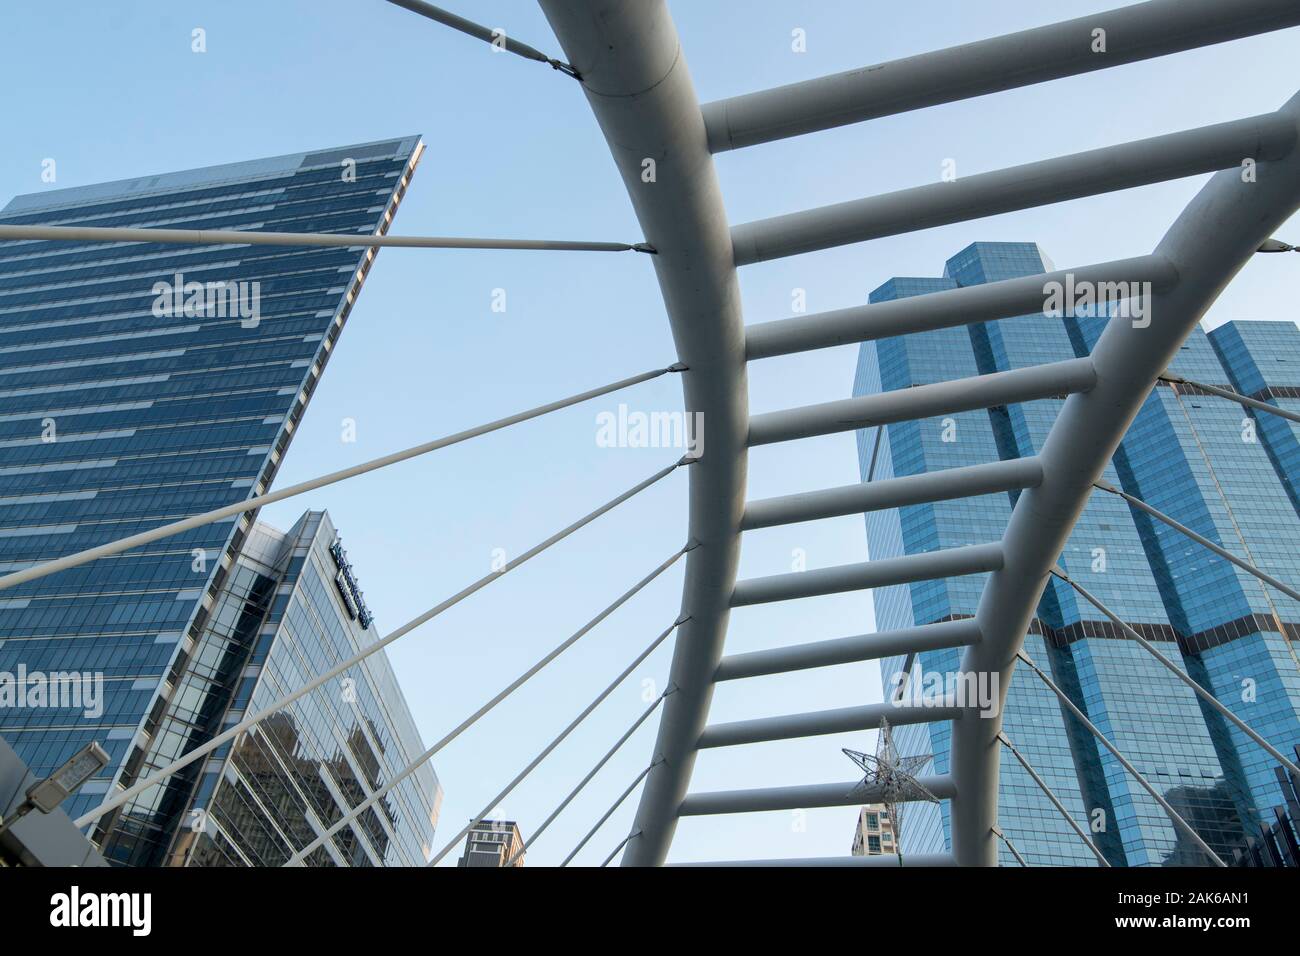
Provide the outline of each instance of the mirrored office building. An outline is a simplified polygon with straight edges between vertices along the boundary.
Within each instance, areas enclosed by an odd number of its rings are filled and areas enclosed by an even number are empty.
[[[0,575],[254,497],[268,490],[377,254],[365,238],[388,230],[424,147],[417,136],[82,187],[53,189],[15,198],[0,213],[0,222],[22,224],[356,234],[357,246],[341,247],[69,241],[0,241]],[[0,675],[71,674],[90,688],[95,699],[0,707],[0,733],[37,775],[49,771],[93,739],[108,751],[111,763],[64,806],[74,819],[219,731],[228,702],[196,689],[219,666],[240,675],[234,661],[199,657],[255,521],[247,513],[13,587],[0,594]],[[113,864],[144,865],[166,862],[197,779],[197,767],[99,819],[89,834]],[[383,736],[368,724],[360,732],[362,738]],[[378,859],[397,851],[368,847]]]
[[[310,866],[421,866],[429,857],[442,791],[427,761],[305,857],[299,854],[353,809],[393,780],[425,750],[385,654],[381,650],[272,716],[208,757],[169,851],[171,865],[226,866],[280,866],[295,858]],[[253,528],[194,648],[195,665],[185,679],[177,703],[190,702],[163,717],[163,733],[186,726],[196,713],[224,708],[220,726],[231,726],[356,655],[380,638],[354,570],[327,513],[307,512],[286,535],[260,522]]]
[[[1097,493],[1088,501],[1059,560],[1062,568],[1284,753],[1300,742],[1300,606],[1113,495]],[[1270,758],[1066,583],[1051,578],[1023,647],[1221,857],[1229,858],[1284,799]],[[1292,543],[1299,537],[1295,426],[1190,387],[1161,382],[1152,391],[1102,477],[1282,580],[1300,587],[1300,563]],[[1008,691],[1002,728],[1114,866],[1204,864],[1206,858],[1141,786],[1032,674],[1022,668]],[[1151,321],[1151,317],[1092,306],[1051,315],[1046,286],[1042,313],[864,343],[854,393],[861,395],[1087,356],[1108,321]],[[872,481],[1038,454],[1064,402],[1044,400],[891,425],[858,433],[862,479]],[[1170,367],[1179,376],[1299,407],[1300,332],[1293,323],[1239,322],[1191,335]],[[1017,497],[1014,491],[911,506],[866,515],[870,557],[877,559],[1000,540]],[[1093,856],[1011,754],[1003,750],[1000,769],[1000,827],[1031,865],[1094,865]],[[975,243],[950,259],[941,277],[892,278],[870,295],[879,302],[1053,271],[1036,243]],[[972,617],[987,574],[878,588],[873,595],[880,630]],[[961,650],[944,648],[881,662],[887,693],[957,671]],[[944,852],[951,837],[946,805],[919,804],[900,839],[905,852]],[[951,741],[946,723],[900,726],[894,736],[902,754],[933,756],[933,772],[948,772]],[[1017,864],[1004,845],[1001,863]]]

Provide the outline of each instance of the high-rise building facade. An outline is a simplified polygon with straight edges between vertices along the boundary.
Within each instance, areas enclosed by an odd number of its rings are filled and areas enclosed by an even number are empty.
[[[1284,752],[1300,739],[1293,603],[1264,592],[1259,582],[1112,496],[1097,492],[1084,510],[1060,560],[1065,570]],[[1025,641],[1026,649],[1220,855],[1228,855],[1282,796],[1265,753],[1231,728],[1147,653],[1061,581],[1051,579]],[[1154,390],[1103,477],[1283,579],[1300,585],[1300,559],[1285,546],[1300,530],[1284,464],[1295,434],[1270,422],[1267,436],[1240,405],[1163,385]],[[1021,672],[1009,690],[1003,717],[1005,731],[1116,866],[1201,863],[1204,856],[1177,831],[1162,810],[1040,683]],[[854,394],[866,394],[1088,355],[1106,319],[1038,314],[867,343],[861,349]],[[1062,404],[1056,399],[899,424],[858,435],[864,481],[1036,455]],[[998,494],[869,514],[866,525],[872,559],[999,540],[1016,495]],[[1000,826],[1030,864],[1089,864],[1092,856],[1012,756],[1004,752],[1000,769]],[[1036,244],[976,243],[950,259],[942,278],[889,280],[871,295],[875,302],[1052,271]],[[1251,375],[1241,337],[1255,342],[1254,359],[1277,352],[1276,337],[1295,337],[1288,349],[1300,363],[1300,330],[1282,322],[1261,342],[1256,323],[1232,323],[1208,337],[1195,332],[1170,370],[1193,380],[1222,385]],[[904,627],[973,615],[986,575],[878,589],[874,594],[878,628]],[[901,841],[907,852],[944,850],[950,838],[945,806],[917,805]],[[887,689],[929,673],[950,674],[959,665],[960,650],[944,650],[881,662]],[[894,734],[901,753],[933,753],[936,772],[948,770],[949,735],[945,724],[899,727]],[[1273,400],[1289,395],[1275,363],[1271,382],[1251,382]],[[1217,357],[1236,350],[1238,372]]]
[[[850,855],[861,856],[893,855],[898,853],[895,837],[893,821],[889,808],[884,804],[869,804],[861,807]]]
[[[0,213],[3,223],[357,234],[358,245],[344,248],[26,241],[0,241],[0,573],[14,571],[266,492],[376,255],[364,238],[387,230],[424,147],[417,137],[19,196]],[[38,775],[94,739],[110,753],[111,764],[64,807],[73,818],[212,735],[221,709],[192,687],[209,679],[212,663],[194,655],[255,516],[245,514],[12,588],[0,595],[0,673],[70,673],[102,681],[103,695],[94,708],[0,707],[0,732]],[[93,837],[113,863],[162,863],[194,777],[180,774],[121,813],[102,818]]]
[[[458,862],[458,867],[485,867],[489,868],[520,867],[524,866],[523,841],[518,825],[513,821],[485,820],[474,825],[467,834],[465,850]]]
[[[168,861],[173,865],[222,866],[281,866],[417,758],[425,749],[384,652],[380,651],[269,718],[208,758],[172,840]],[[220,726],[230,726],[282,697],[380,639],[341,540],[326,513],[308,511],[287,534],[259,522],[247,538],[194,648],[195,658],[213,662],[205,677],[191,673],[185,688],[197,699],[223,711]],[[432,768],[427,762],[302,861],[309,866],[423,866],[429,859],[442,791]],[[143,825],[152,824],[152,814],[144,812]]]

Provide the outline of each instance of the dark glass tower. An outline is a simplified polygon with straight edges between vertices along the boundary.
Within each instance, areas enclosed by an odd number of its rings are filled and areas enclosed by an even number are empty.
[[[1284,752],[1300,740],[1300,674],[1295,655],[1297,609],[1209,552],[1100,492],[1089,501],[1060,560],[1063,568]],[[1101,729],[1223,857],[1282,798],[1267,755],[1201,704],[1195,695],[1063,583],[1052,578],[1024,646]],[[1292,584],[1300,583],[1300,561],[1287,543],[1300,539],[1297,513],[1283,481],[1295,433],[1289,424],[1247,427],[1241,406],[1162,385],[1150,396],[1104,477]],[[1200,862],[1157,805],[1030,674],[1020,673],[1011,687],[1004,715],[1006,731],[1115,865],[1162,865]],[[1049,318],[1040,314],[868,343],[861,349],[855,395],[1086,356],[1104,325],[1103,318]],[[860,432],[859,447],[864,481],[1032,455],[1041,447],[1062,402],[1045,401],[889,426],[880,434]],[[870,553],[874,559],[997,540],[1005,527],[1015,495],[992,495],[868,515]],[[1031,864],[1087,864],[1091,856],[1014,759],[1003,754],[1000,786],[1001,827]],[[1219,361],[1205,334],[1195,332],[1171,369],[1189,378],[1222,385],[1250,378],[1243,340],[1255,341],[1253,356],[1287,354],[1300,365],[1300,333],[1290,323],[1235,323],[1213,333],[1221,355],[1236,350],[1236,363]],[[1050,271],[1034,243],[976,243],[952,258],[942,279],[893,279],[872,294],[872,302]],[[974,614],[984,576],[879,589],[875,601],[879,628],[903,627]],[[901,841],[905,852],[943,850],[948,840],[947,808],[913,808]],[[947,771],[949,742],[946,724],[899,728],[895,733],[903,753],[934,753],[936,771]],[[881,663],[887,688],[896,673],[952,672],[961,653],[950,649]],[[1276,378],[1233,387],[1287,400],[1294,383]]]
[[[0,571],[13,571],[251,497],[267,490],[376,254],[364,237],[387,230],[424,147],[417,137],[401,139],[16,197],[0,214],[4,223],[355,233],[359,244],[345,248],[24,241],[0,242]],[[103,682],[102,713],[44,706],[0,708],[0,731],[36,773],[48,771],[90,740],[98,740],[113,757],[108,769],[66,803],[73,817],[212,734],[223,708],[197,705],[188,683],[195,673],[207,678],[214,663],[194,656],[197,645],[254,518],[246,514],[0,592],[0,672],[92,674]],[[120,863],[161,863],[194,779],[183,774],[134,803],[125,830],[111,813],[93,832],[108,857]]]

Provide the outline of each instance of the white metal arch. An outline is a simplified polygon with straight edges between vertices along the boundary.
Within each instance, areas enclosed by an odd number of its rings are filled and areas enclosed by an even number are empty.
[[[964,647],[963,672],[998,673],[1004,698],[1018,651],[1048,579],[1093,486],[1157,378],[1216,297],[1272,231],[1300,207],[1300,96],[1271,114],[785,216],[729,228],[711,153],[1099,69],[1300,24],[1297,0],[1158,0],[922,56],[700,106],[665,0],[538,0],[578,74],[650,244],[680,360],[686,409],[706,415],[711,436],[707,455],[691,467],[688,558],[680,630],[654,756],[622,864],[662,864],[680,815],[869,803],[871,796],[839,784],[691,795],[687,791],[698,749],[875,727],[885,714],[892,723],[953,719],[952,774],[926,780],[928,790],[951,800],[953,855],[908,862],[996,865],[1000,718],[879,705],[706,727],[714,682],[937,647]],[[1070,270],[1094,281],[1152,282],[1155,292],[1149,328],[1112,320],[1090,358],[759,416],[748,416],[746,362],[764,357],[1039,311],[1050,275],[744,328],[735,271],[739,265],[1126,188],[1219,170],[1150,256]],[[1062,394],[1070,396],[1038,457],[867,486],[830,489],[763,502],[745,503],[747,446]],[[744,529],[1012,488],[1023,489],[1001,543],[736,583],[740,534]],[[729,607],[987,570],[991,573],[974,620],[723,658]],[[1109,36],[1110,54],[1098,56],[1090,43],[1100,27]],[[872,865],[872,858],[781,862]],[[657,166],[653,183],[641,178],[647,158]]]

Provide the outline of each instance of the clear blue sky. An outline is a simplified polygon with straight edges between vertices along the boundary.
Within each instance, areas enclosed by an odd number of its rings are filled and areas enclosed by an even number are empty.
[[[0,199],[41,189],[42,160],[57,160],[58,188],[421,132],[429,147],[393,233],[640,240],[637,223],[578,85],[543,67],[504,55],[379,0],[116,0],[6,4],[0,16]],[[277,480],[286,484],[675,360],[651,264],[643,256],[384,250]],[[719,156],[718,165],[732,222],[937,181],[948,157],[962,175],[1274,110],[1296,90],[1294,31]],[[341,531],[382,630],[392,629],[486,572],[498,547],[513,556],[676,457],[666,450],[597,448],[595,415],[624,401],[640,411],[680,409],[679,382],[669,379],[270,508],[262,518],[286,528],[304,508],[328,508]],[[679,474],[395,645],[391,655],[425,740],[435,739],[684,543],[685,476]],[[905,4],[755,0],[680,0],[672,5],[699,93],[706,101],[1119,6],[1119,0],[918,0]],[[1198,178],[746,268],[741,277],[747,322],[787,317],[793,288],[807,289],[809,311],[850,306],[891,275],[938,275],[946,258],[973,240],[1038,240],[1060,268],[1149,252],[1202,181]],[[673,569],[435,760],[446,791],[438,845],[448,839],[679,611],[680,569]],[[672,860],[847,854],[856,811],[810,810],[799,827],[790,812],[685,820],[679,828]],[[662,690],[670,648],[666,645],[499,809],[530,832],[642,709],[643,680]],[[852,769],[839,747],[870,748],[867,734],[709,751],[697,763],[696,790],[850,780]],[[712,716],[724,720],[878,701],[876,666],[860,665],[722,686]],[[738,651],[870,631],[874,621],[866,593],[736,612],[727,648]],[[800,547],[812,568],[866,559],[862,519],[846,518],[750,534],[743,543],[742,577],[784,572]],[[852,434],[757,450],[750,461],[751,497],[850,483],[858,478]],[[754,412],[844,397],[851,391],[856,347],[760,363],[750,373]],[[648,724],[537,843],[530,862],[556,864],[650,758],[654,724]],[[1297,256],[1257,257],[1213,310],[1209,320],[1296,317]],[[544,17],[528,0],[446,0],[459,12],[558,54]],[[578,860],[597,864],[626,833],[635,798],[602,829]],[[357,420],[358,442],[341,442],[341,419]],[[193,28],[207,30],[207,53],[190,52]],[[791,52],[792,29],[807,31],[807,53]],[[507,290],[507,313],[490,310],[495,288]],[[1300,244],[1300,222],[1278,234]]]

